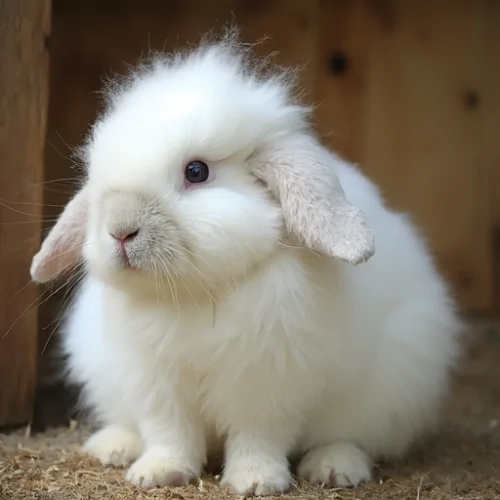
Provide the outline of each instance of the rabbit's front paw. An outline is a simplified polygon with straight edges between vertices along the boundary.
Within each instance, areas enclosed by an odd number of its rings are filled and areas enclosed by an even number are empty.
[[[291,480],[291,475],[287,466],[280,463],[268,463],[260,465],[256,465],[253,463],[241,463],[236,466],[231,466],[225,470],[221,483],[221,487],[237,495],[249,495],[262,496],[273,495],[285,492],[290,488]]]
[[[313,484],[329,487],[355,487],[366,481],[371,480],[371,461],[367,454],[355,446],[350,444],[333,444],[314,449],[306,454],[300,463],[298,469],[298,475]]]
[[[131,466],[127,472],[126,478],[129,482],[138,487],[147,488],[171,486],[185,486],[197,475],[191,466],[186,462],[174,459],[171,456],[160,449],[153,449],[148,451]]]
[[[104,465],[111,465],[117,467],[126,466],[138,457],[142,450],[142,444],[139,435],[124,427],[118,426],[108,426],[97,432],[89,438],[83,447],[83,452],[88,454],[96,458]]]

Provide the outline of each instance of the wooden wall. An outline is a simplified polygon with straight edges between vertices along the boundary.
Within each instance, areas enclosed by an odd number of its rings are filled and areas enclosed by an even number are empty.
[[[71,147],[78,145],[99,108],[100,77],[125,69],[125,63],[135,63],[149,48],[170,50],[196,40],[206,31],[219,28],[232,19],[242,26],[243,37],[249,41],[269,34],[273,36],[257,50],[263,53],[278,50],[280,62],[304,65],[302,81],[309,101],[318,104],[316,122],[325,142],[356,163],[380,185],[391,206],[409,212],[427,237],[440,266],[456,292],[461,306],[470,312],[500,313],[500,145],[496,137],[500,123],[500,2],[493,0],[211,0],[135,0],[80,1],[53,0],[53,26],[49,46],[52,59],[49,117],[46,156],[45,216],[55,216],[69,196],[73,175],[68,158]],[[41,326],[51,323],[59,312],[62,296],[57,294],[41,310]],[[50,355],[42,355],[42,375],[51,373]],[[42,330],[40,345],[44,345],[52,331]]]
[[[50,2],[43,0],[0,1],[0,426],[24,422],[30,419],[37,377],[38,341],[38,317],[36,307],[38,300],[38,289],[30,282],[29,271],[31,259],[40,245],[44,165],[43,156],[45,140],[48,96],[48,56],[45,42],[50,30]]]

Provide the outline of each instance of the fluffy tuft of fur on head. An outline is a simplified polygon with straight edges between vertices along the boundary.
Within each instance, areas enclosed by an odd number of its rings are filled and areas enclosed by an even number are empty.
[[[312,107],[303,105],[298,98],[297,73],[294,68],[282,67],[272,64],[272,56],[256,58],[252,51],[255,44],[241,42],[237,28],[231,27],[220,37],[207,37],[195,46],[171,53],[153,53],[125,75],[117,75],[107,80],[103,93],[106,107],[100,119],[96,122],[86,143],[80,151],[80,155],[86,164],[90,164],[93,145],[101,129],[118,110],[122,111],[132,102],[138,106],[152,102],[158,106],[157,113],[167,115],[180,108],[187,114],[191,110],[183,107],[185,103],[191,101],[193,109],[202,101],[207,107],[198,109],[201,119],[210,120],[217,116],[231,132],[232,125],[239,125],[233,133],[238,135],[251,132],[244,147],[257,144],[270,133],[284,135],[308,129]],[[173,92],[172,101],[176,102],[181,89],[184,100],[173,107],[167,95]],[[146,98],[148,91],[152,93],[148,102]],[[160,91],[164,98],[158,100]],[[201,94],[204,86],[207,92]],[[203,128],[206,121],[198,126]],[[241,120],[249,122],[242,125]],[[270,141],[276,138],[271,136]]]
[[[60,217],[33,262],[32,276],[40,282],[53,279],[83,254],[87,273],[67,320],[63,337],[70,380],[83,385],[86,404],[92,409],[102,427],[86,444],[84,449],[105,464],[128,465],[127,480],[142,487],[183,485],[200,475],[211,451],[224,449],[224,470],[221,485],[238,494],[272,495],[288,490],[292,481],[287,459],[293,453],[299,455],[298,475],[314,483],[337,487],[356,486],[370,479],[373,460],[400,457],[435,427],[458,350],[458,322],[448,289],[431,259],[429,250],[407,218],[388,209],[376,186],[361,173],[322,146],[308,126],[308,109],[293,99],[293,83],[286,71],[269,72],[259,63],[252,63],[246,47],[235,40],[234,34],[171,57],[156,57],[108,90],[108,108],[97,122],[83,151],[87,169],[85,184]]]

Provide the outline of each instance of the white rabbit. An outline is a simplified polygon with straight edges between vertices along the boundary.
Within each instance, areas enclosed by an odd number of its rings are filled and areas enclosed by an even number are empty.
[[[93,410],[102,427],[83,447],[105,464],[128,465],[127,480],[144,487],[186,484],[200,475],[212,448],[224,443],[223,487],[239,494],[267,495],[285,491],[293,484],[288,458],[299,455],[298,475],[313,483],[352,487],[370,479],[373,460],[400,457],[418,440],[434,429],[458,351],[460,324],[448,291],[425,246],[408,219],[387,209],[376,187],[356,169],[325,149],[317,140],[309,124],[309,110],[293,98],[294,84],[288,71],[270,72],[252,59],[250,51],[232,34],[171,58],[159,57],[108,89],[108,108],[95,125],[82,153],[86,171],[82,189],[70,201],[34,259],[31,272],[36,283],[54,280],[83,262],[85,275],[63,332],[70,379],[83,384],[86,405]]]

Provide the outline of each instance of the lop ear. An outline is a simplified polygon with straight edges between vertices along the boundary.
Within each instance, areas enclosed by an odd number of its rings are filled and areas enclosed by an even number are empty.
[[[318,253],[341,260],[354,265],[368,260],[375,252],[374,236],[367,224],[361,211],[348,202],[335,172],[335,162],[340,161],[311,136],[300,136],[262,152],[252,160],[252,170],[254,175],[265,183],[273,194],[281,203],[286,227],[289,235],[299,243]]]
[[[81,256],[81,249],[84,243],[88,209],[88,189],[85,185],[69,202],[43,242],[40,250],[33,258],[30,271],[32,279],[37,283],[45,283],[53,280],[73,268],[79,263]]]

